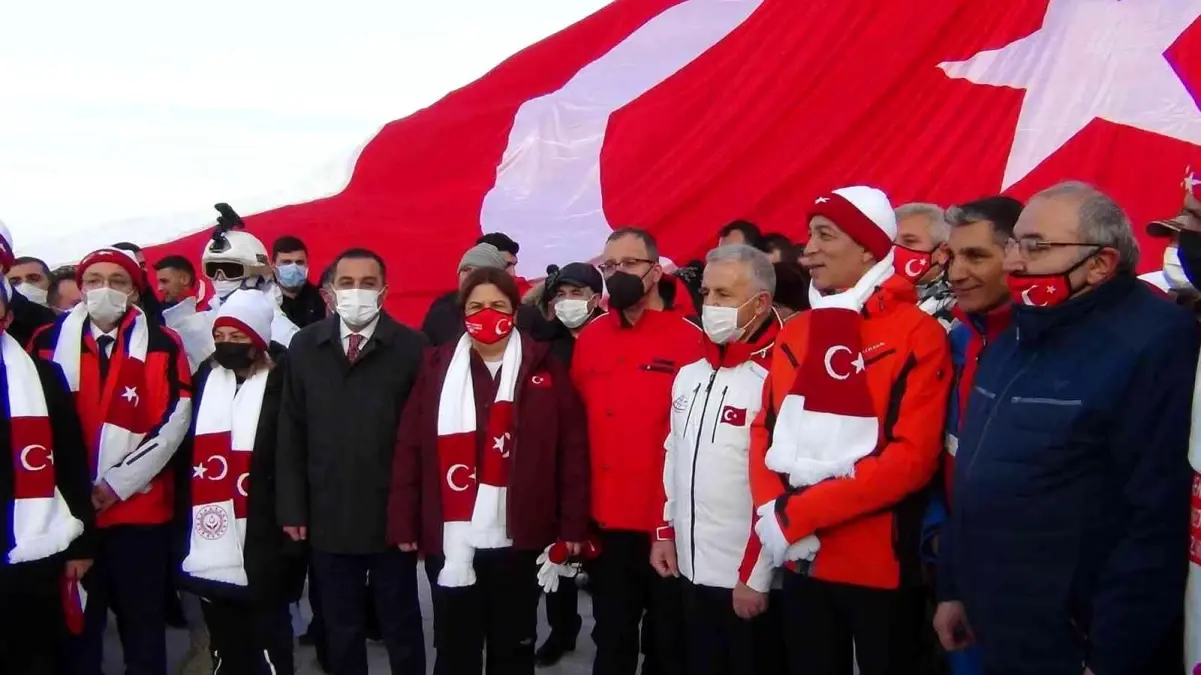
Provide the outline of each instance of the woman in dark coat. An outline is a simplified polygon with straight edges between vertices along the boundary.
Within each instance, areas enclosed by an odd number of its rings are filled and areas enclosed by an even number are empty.
[[[292,635],[289,604],[299,599],[306,573],[302,547],[285,535],[275,516],[275,453],[278,413],[286,364],[282,353],[269,354],[274,302],[260,291],[244,290],[233,293],[220,309],[213,328],[216,352],[194,374],[193,425],[189,436],[190,446],[180,450],[192,466],[178,490],[182,588],[200,595],[216,672],[232,675],[293,672]]]
[[[514,313],[520,302],[514,280],[502,270],[476,269],[463,282],[460,299],[467,333],[455,343],[438,348],[429,354],[406,406],[398,438],[389,511],[389,541],[407,550],[422,550],[433,593],[437,675],[474,675],[483,672],[485,645],[489,674],[531,675],[534,671],[534,645],[541,580],[553,579],[554,569],[538,558],[553,547],[578,556],[586,539],[589,510],[589,466],[585,417],[564,365],[550,354],[548,346],[514,330]]]

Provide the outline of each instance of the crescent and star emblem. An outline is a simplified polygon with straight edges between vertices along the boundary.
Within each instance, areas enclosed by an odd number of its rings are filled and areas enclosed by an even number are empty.
[[[546,380],[545,376],[541,375],[534,375],[531,379],[531,383],[535,385],[540,385],[544,384]]]
[[[470,482],[466,482],[461,486],[455,482],[456,472],[461,469],[466,472],[470,468],[464,464],[455,464],[450,466],[447,472],[446,479],[449,487],[456,492],[462,492],[468,490],[470,486]],[[475,473],[468,473],[467,478],[471,480],[475,479]]]
[[[503,457],[507,458],[510,453],[506,442],[511,439],[511,432],[506,432],[500,436],[493,438],[493,449],[499,451]]]
[[[44,469],[53,464],[53,453],[44,446],[36,444],[32,444],[24,447],[20,453],[20,462],[22,466],[26,471],[35,472]],[[45,453],[39,464],[35,465],[31,462],[30,454],[39,449]]]
[[[1036,287],[1031,287],[1021,292],[1021,296],[1024,303],[1029,306],[1044,306],[1046,303],[1038,303],[1032,300],[1029,295]]]
[[[815,200],[815,204],[820,204],[825,203],[829,201],[829,197],[820,197]]]
[[[218,455],[211,455],[208,459],[194,466],[193,474],[194,478],[205,478],[216,481],[224,480],[228,474],[228,463],[225,457]],[[206,476],[208,469],[208,462],[216,460],[220,466],[220,475],[210,476]]]
[[[734,409],[727,408],[723,413],[723,421],[728,423],[732,423],[735,418]]]
[[[836,372],[833,366],[832,360],[837,353],[845,352],[849,355],[852,353],[850,349],[843,345],[836,345],[829,348],[826,352],[824,359],[825,369],[830,377],[839,380],[846,380],[853,373],[849,372],[844,374]],[[850,362],[854,367],[854,373],[864,372],[865,368],[864,356],[860,353]]]
[[[502,336],[512,329],[512,320],[508,319],[502,319],[496,323],[496,327],[495,328],[496,334]]]
[[[921,261],[917,259],[910,259],[905,265],[905,271],[908,276],[916,278],[924,272],[925,268],[925,264]],[[913,269],[915,262],[917,265],[917,270]]]

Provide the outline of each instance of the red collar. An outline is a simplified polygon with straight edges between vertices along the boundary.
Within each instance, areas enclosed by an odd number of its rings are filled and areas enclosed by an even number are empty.
[[[778,314],[773,310],[770,316],[761,326],[751,340],[723,345],[718,345],[707,339],[704,343],[705,357],[712,367],[716,369],[736,367],[750,360],[769,368],[772,348],[783,324]]]
[[[992,341],[1009,326],[1012,318],[1012,308],[1011,303],[1005,302],[990,310],[980,313],[969,314],[956,305],[952,310],[953,316],[987,341]]]

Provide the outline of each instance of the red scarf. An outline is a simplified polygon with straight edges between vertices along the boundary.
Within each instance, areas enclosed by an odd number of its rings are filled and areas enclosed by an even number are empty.
[[[13,520],[11,528],[15,545],[7,554],[8,562],[13,564],[44,559],[61,552],[83,531],[83,524],[72,515],[57,487],[54,455],[56,450],[41,379],[33,360],[9,334],[0,332],[0,360],[3,364],[6,390],[9,409],[13,474]]]
[[[470,338],[466,335],[461,337],[450,363],[440,396],[438,412],[438,451],[441,475],[445,477],[442,488],[443,542],[445,561],[437,581],[443,587],[458,587],[474,585],[476,579],[472,563],[475,550],[481,548],[502,548],[512,545],[507,536],[506,520],[510,457],[513,446],[513,400],[521,364],[521,336],[513,331],[504,353],[495,400],[490,410],[481,458],[477,463],[476,408],[471,364],[472,354]]]

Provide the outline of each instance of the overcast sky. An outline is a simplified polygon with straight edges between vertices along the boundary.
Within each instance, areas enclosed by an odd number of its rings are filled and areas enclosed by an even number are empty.
[[[211,204],[272,192],[303,180],[360,145],[383,124],[431,103],[447,92],[473,80],[507,56],[606,5],[606,0],[340,0],[336,3],[307,0],[210,0],[201,4],[140,0],[0,1],[0,217],[12,230],[18,252],[36,250],[39,243],[112,221],[185,212],[211,212]]]

